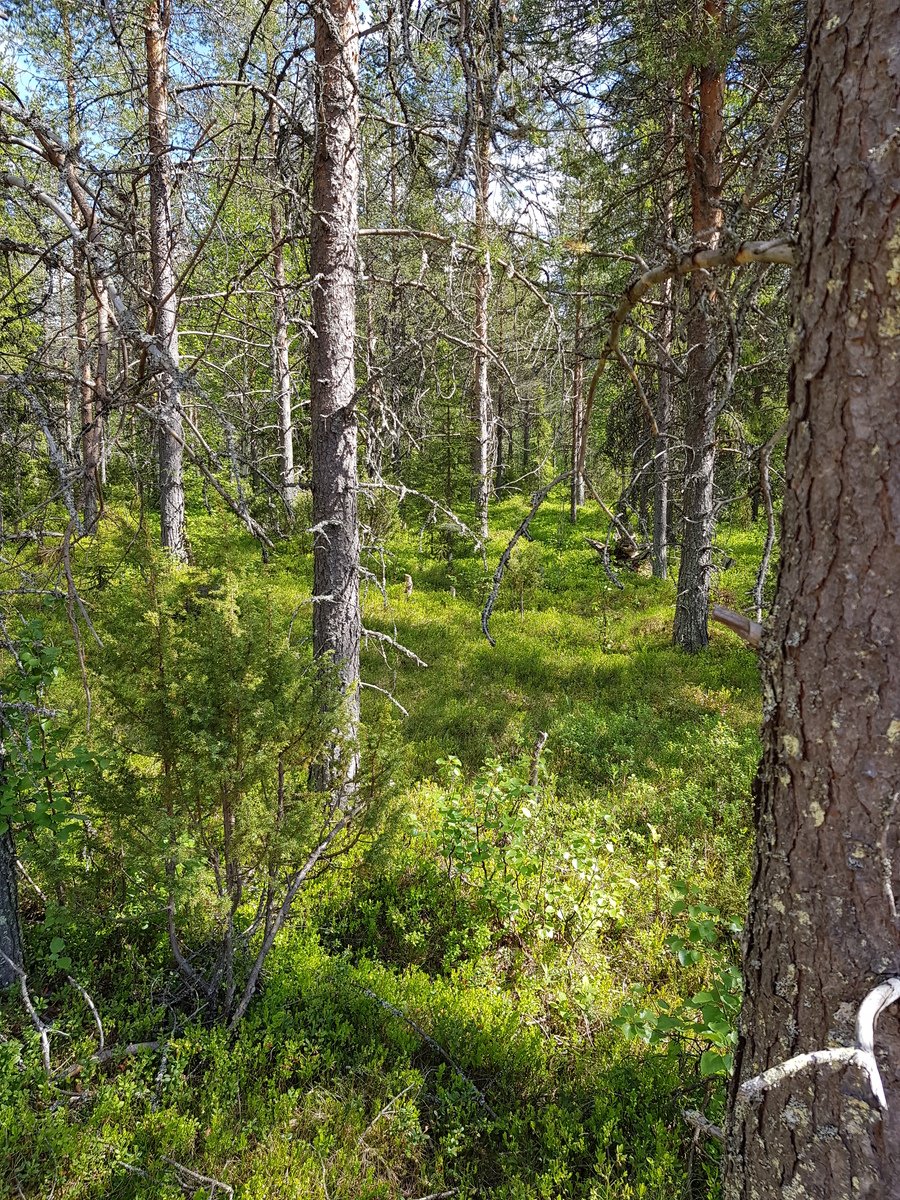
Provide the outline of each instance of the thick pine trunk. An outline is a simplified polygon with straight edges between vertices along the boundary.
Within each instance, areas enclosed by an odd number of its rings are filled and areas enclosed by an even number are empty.
[[[292,389],[289,354],[287,291],[283,247],[283,227],[280,206],[274,195],[270,207],[270,219],[273,250],[273,272],[275,320],[274,339],[274,372],[278,426],[281,455],[281,487],[286,507],[293,513],[297,491],[294,456],[291,396]],[[269,117],[270,148],[273,160],[273,176],[277,149],[277,118],[275,106],[271,105]]]
[[[315,21],[318,130],[314,166],[311,238],[312,316],[315,335],[311,340],[311,423],[314,571],[313,640],[315,656],[330,656],[337,666],[345,699],[348,734],[355,734],[359,712],[359,665],[360,643],[357,436],[355,400],[355,276],[358,221],[357,200],[359,169],[359,57],[357,0],[327,0]]]
[[[491,400],[489,387],[488,364],[489,303],[491,279],[490,256],[487,233],[490,180],[490,148],[489,129],[484,121],[480,119],[475,156],[475,238],[478,254],[475,272],[475,320],[474,325],[475,345],[472,414],[473,431],[472,448],[472,469],[477,528],[484,539],[488,533],[488,510],[491,476],[492,444]]]
[[[171,0],[148,0],[145,19],[145,40],[147,67],[148,109],[150,258],[152,278],[151,307],[156,341],[166,352],[175,370],[179,362],[174,231],[171,208],[171,197],[167,92],[168,35],[171,19]],[[183,433],[178,382],[173,373],[164,370],[159,373],[157,410],[161,541],[163,548],[179,561],[188,561],[188,547],[186,531],[182,441]]]
[[[714,530],[714,470],[717,397],[715,324],[711,312],[716,297],[700,272],[691,274],[685,428],[686,462],[683,495],[683,531],[673,636],[676,645],[692,653],[708,645],[708,614]],[[724,135],[724,75],[718,63],[711,60],[699,70],[699,105],[696,143],[692,136],[693,71],[687,73],[684,90],[683,113],[686,165],[690,187],[694,246],[716,246],[722,223],[722,146]],[[725,0],[704,0],[704,33],[709,40],[717,38],[725,20]]]
[[[807,134],[800,223],[801,261],[795,277],[793,354],[781,562],[776,597],[763,643],[764,752],[756,784],[757,845],[744,955],[745,998],[739,1032],[734,1087],[800,1053],[854,1044],[854,1019],[865,995],[900,970],[900,524],[900,213],[899,203],[900,5],[897,0],[812,0],[806,78]],[[889,1108],[882,1114],[865,1076],[854,1066],[808,1068],[764,1093],[760,1102],[734,1106],[726,1132],[726,1194],[730,1200],[784,1198],[900,1198],[900,1012],[895,1004],[878,1021],[874,1045]]]

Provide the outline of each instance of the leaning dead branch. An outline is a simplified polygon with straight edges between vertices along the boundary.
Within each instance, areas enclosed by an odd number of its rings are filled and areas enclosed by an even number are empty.
[[[713,604],[710,615],[712,620],[725,626],[734,632],[753,648],[757,648],[760,644],[764,626],[740,613],[720,605]]]
[[[388,1012],[409,1024],[422,1039],[438,1053],[457,1075],[461,1079],[472,1088],[481,1107],[485,1109],[494,1120],[499,1119],[484,1095],[455,1062],[443,1047],[428,1034],[411,1018],[401,1010],[383,999],[367,987],[362,987],[363,992]]]
[[[674,255],[671,261],[644,272],[625,292],[612,318],[608,334],[589,388],[582,425],[577,471],[583,474],[587,444],[587,433],[598,383],[610,358],[619,356],[619,342],[623,326],[633,310],[652,289],[670,279],[687,277],[696,271],[735,267],[756,262],[793,266],[797,260],[793,241],[786,236],[768,241],[747,241],[736,244],[726,239],[723,247],[716,249],[706,249]]]
[[[513,549],[522,535],[527,537],[531,521],[547,496],[558,484],[571,477],[573,471],[566,471],[555,478],[541,491],[535,495],[531,509],[519,526],[502,554],[494,574],[492,588],[481,615],[481,623],[484,634],[492,647],[497,643],[489,631],[489,620],[498,596],[504,572],[509,562]]]
[[[0,950],[0,956],[19,978],[23,1003],[40,1038],[44,1068],[49,1079],[51,1072],[51,1066],[49,1036],[51,1029],[43,1023],[32,1002],[27,986],[27,979],[25,971],[9,957],[4,951]]]

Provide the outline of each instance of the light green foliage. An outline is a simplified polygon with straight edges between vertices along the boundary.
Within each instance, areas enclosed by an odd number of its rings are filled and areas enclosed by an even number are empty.
[[[451,881],[472,890],[496,934],[507,935],[513,932],[530,941],[556,939],[573,947],[606,917],[619,921],[624,911],[621,899],[622,883],[617,866],[614,831],[607,826],[605,843],[592,831],[575,826],[563,831],[555,828],[552,805],[545,804],[543,789],[525,783],[499,761],[491,761],[476,778],[470,792],[461,791],[462,771],[458,758],[442,761],[450,786],[439,801],[438,847],[446,862]]]
[[[699,1069],[702,1076],[730,1074],[733,1066],[733,1048],[736,1042],[736,1024],[742,996],[742,982],[732,938],[740,932],[740,924],[723,919],[718,909],[701,903],[691,887],[682,883],[673,888],[677,897],[671,907],[672,916],[681,919],[666,942],[682,968],[695,968],[687,974],[694,976],[700,971],[705,986],[685,1001],[650,1000],[645,1007],[639,1007],[645,989],[637,984],[633,1002],[624,1004],[616,1021],[628,1040],[639,1036],[650,1045],[680,1041],[695,1046],[699,1055]]]
[[[27,623],[22,634],[12,645],[14,653],[6,657],[12,660],[3,682],[4,707],[2,737],[5,753],[4,769],[0,777],[0,833],[9,827],[48,831],[56,843],[62,843],[79,830],[77,808],[85,770],[98,761],[84,745],[74,743],[67,714],[50,709],[49,690],[58,672],[61,648],[48,641],[43,618],[37,617]]]
[[[673,586],[626,574],[624,592],[607,590],[598,558],[580,539],[605,532],[591,511],[571,530],[561,498],[537,515],[525,593],[506,581],[494,616],[495,650],[481,637],[477,604],[490,576],[461,538],[454,538],[453,598],[446,549],[417,534],[425,517],[406,499],[387,548],[387,604],[374,586],[364,596],[364,623],[407,643],[430,667],[364,647],[363,678],[393,691],[411,714],[402,724],[383,695],[363,692],[365,777],[374,794],[398,793],[390,821],[370,828],[350,856],[299,894],[292,922],[268,958],[260,989],[235,1037],[191,1016],[195,1000],[177,1003],[178,1029],[160,999],[174,979],[162,908],[171,882],[183,941],[203,966],[220,946],[224,908],[207,847],[223,856],[222,795],[234,796],[236,854],[243,870],[259,864],[234,919],[246,927],[268,866],[279,753],[286,765],[285,859],[306,849],[314,805],[305,772],[334,721],[316,716],[320,685],[309,665],[310,553],[300,532],[260,568],[256,549],[215,504],[208,515],[194,495],[190,529],[199,568],[165,568],[147,551],[124,553],[136,530],[125,519],[75,556],[104,648],[86,644],[93,699],[91,759],[77,779],[77,829],[60,851],[45,830],[19,847],[50,905],[23,889],[32,994],[54,1025],[54,1069],[84,1064],[71,1107],[44,1083],[37,1038],[14,995],[1,1003],[6,1043],[0,1043],[0,1178],[15,1193],[76,1198],[181,1196],[171,1159],[232,1184],[240,1197],[382,1198],[447,1191],[500,1197],[632,1200],[718,1194],[716,1153],[692,1145],[678,1108],[696,1106],[718,1119],[737,1000],[731,923],[740,919],[748,870],[749,786],[757,753],[758,683],[753,658],[730,633],[714,629],[710,651],[691,659],[669,648]],[[88,987],[103,1017],[109,1046],[172,1038],[163,1072],[159,1050],[102,1066],[87,1062],[97,1045],[92,1018],[63,971]],[[64,647],[52,685],[54,707],[76,709],[80,680],[63,613],[47,613],[43,641]],[[739,592],[751,578],[759,538],[736,526],[726,546],[738,563],[722,576]],[[520,498],[499,504],[490,564],[526,511]],[[536,787],[528,783],[535,737],[549,732]]]

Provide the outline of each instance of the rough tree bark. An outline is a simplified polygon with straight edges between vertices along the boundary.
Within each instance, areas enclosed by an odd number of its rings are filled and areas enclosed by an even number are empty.
[[[715,294],[699,271],[690,277],[685,443],[687,448],[683,494],[683,528],[673,638],[676,645],[692,653],[709,644],[707,626],[714,529],[714,467],[717,406],[715,325],[711,310]],[[684,79],[682,119],[686,168],[691,191],[691,215],[694,246],[716,246],[723,221],[721,198],[723,182],[722,149],[724,134],[724,73],[720,66],[718,41],[725,19],[725,0],[703,0],[703,35],[708,47],[709,59],[699,70],[699,104],[694,139],[694,71],[690,67]]]
[[[21,929],[18,899],[18,883],[16,873],[16,852],[12,831],[8,829],[0,835],[0,950],[14,962],[22,966],[24,962],[24,950]],[[19,978],[4,960],[0,957],[0,990],[9,989]],[[4,766],[0,759],[0,776]]]
[[[674,326],[673,308],[675,297],[674,282],[669,278],[663,286],[657,331],[657,390],[656,419],[658,434],[655,438],[653,480],[654,494],[653,509],[652,574],[659,579],[668,579],[668,492],[669,470],[668,435],[672,412],[671,350]],[[664,173],[661,191],[661,229],[663,242],[673,241],[675,236],[674,209],[674,180],[671,166],[676,146],[676,88],[669,83],[664,103],[663,155]]]
[[[283,228],[280,205],[274,194],[270,206],[270,219],[273,250],[273,284],[275,312],[274,347],[274,372],[278,425],[281,450],[281,488],[286,507],[292,512],[296,501],[297,488],[294,456],[291,399],[291,379],[289,359],[287,292],[283,247]],[[270,149],[273,161],[273,177],[277,176],[275,164],[278,131],[275,105],[271,104],[269,114]]]
[[[314,559],[313,647],[316,657],[330,656],[338,668],[346,709],[347,731],[352,738],[358,724],[360,639],[357,426],[355,403],[355,275],[358,222],[357,199],[359,172],[359,53],[357,0],[325,0],[315,16],[315,50],[318,122],[314,166],[310,257],[312,278],[311,399],[311,428]]]
[[[172,0],[148,0],[144,26],[147,72],[148,110],[150,262],[152,278],[151,305],[154,337],[167,353],[173,367],[177,369],[179,360],[175,260],[175,241],[171,202],[167,89],[168,75],[168,37],[172,13]],[[172,372],[163,370],[158,376],[157,393],[159,481],[162,546],[177,560],[187,562],[189,555],[186,531],[182,441],[183,432],[178,381]]]
[[[750,1102],[741,1099],[740,1084],[800,1053],[854,1044],[854,1015],[865,995],[900,970],[900,602],[900,207],[896,197],[900,171],[900,3],[896,0],[811,0],[806,79],[806,143],[800,224],[801,260],[793,288],[794,336],[781,563],[775,601],[763,642],[764,752],[756,784],[757,845],[744,957],[745,991],[726,1144],[726,1195],[730,1198],[900,1198],[900,1015],[895,1004],[880,1018],[874,1043],[889,1108],[881,1113],[866,1076],[854,1065],[807,1067]]]

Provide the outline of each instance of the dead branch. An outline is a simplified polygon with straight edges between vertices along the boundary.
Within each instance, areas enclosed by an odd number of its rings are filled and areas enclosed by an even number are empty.
[[[587,434],[597,386],[610,358],[617,354],[622,327],[636,306],[650,290],[669,279],[682,278],[701,270],[711,271],[723,267],[735,267],[754,262],[773,263],[792,266],[796,264],[796,253],[793,241],[785,236],[771,241],[747,241],[717,249],[703,249],[692,252],[685,252],[668,263],[657,266],[643,273],[625,292],[611,320],[609,331],[590,385],[584,413],[577,470],[583,474],[587,441]]]
[[[721,1127],[713,1123],[702,1113],[696,1110],[680,1110],[684,1120],[696,1130],[709,1136],[721,1142],[725,1141],[724,1132]]]
[[[759,646],[763,631],[763,626],[742,614],[717,604],[713,604],[710,616],[712,620],[725,626],[730,629],[755,649]]]
[[[888,1107],[883,1085],[874,1052],[874,1027],[878,1016],[900,998],[900,978],[892,977],[872,990],[864,999],[857,1013],[855,1045],[851,1047],[840,1047],[800,1054],[784,1063],[778,1064],[742,1083],[738,1092],[736,1109],[760,1098],[764,1092],[811,1067],[824,1066],[834,1068],[853,1062],[867,1075],[873,1095],[884,1114]]]
[[[153,1051],[159,1049],[160,1044],[157,1040],[139,1043],[131,1043],[123,1047],[115,1046],[107,1048],[89,1057],[86,1064],[90,1065],[106,1063],[115,1059],[135,1056],[141,1053]],[[83,1070],[85,1064],[77,1064],[59,1076],[60,1080],[64,1081],[80,1074]]]
[[[51,1064],[49,1039],[50,1027],[44,1025],[32,1002],[27,986],[27,979],[25,971],[9,957],[4,951],[0,950],[0,956],[19,978],[21,991],[24,1005],[35,1027],[39,1034],[45,1071],[49,1079],[51,1072]]]
[[[363,639],[370,637],[390,645],[394,648],[413,660],[420,667],[427,668],[428,664],[422,660],[412,651],[407,647],[389,635],[381,632],[363,628],[361,632]]]
[[[214,1196],[215,1190],[220,1189],[230,1197],[234,1195],[233,1187],[217,1179],[203,1175],[190,1169],[173,1159],[165,1155],[160,1155],[160,1160],[173,1167],[179,1175],[185,1176],[186,1178],[210,1187],[210,1196]]]
[[[367,987],[362,987],[362,991],[371,999],[393,1015],[409,1024],[425,1042],[438,1052],[445,1061],[457,1075],[461,1079],[473,1089],[480,1105],[487,1111],[494,1120],[499,1120],[496,1113],[490,1105],[481,1091],[468,1077],[443,1048],[412,1019],[401,1010],[380,997]]]
[[[512,552],[519,539],[523,536],[528,537],[529,526],[538,509],[552,489],[571,476],[574,473],[570,470],[560,474],[535,496],[531,509],[519,526],[502,554],[494,574],[492,588],[481,614],[481,623],[484,634],[492,647],[497,643],[489,631],[489,620],[498,596],[504,572],[508,564]]]
[[[105,1042],[103,1026],[99,1013],[92,999],[86,990],[71,976],[67,976],[68,981],[72,987],[76,989],[82,997],[90,1010],[98,1030],[99,1048],[100,1053],[104,1050]]]

